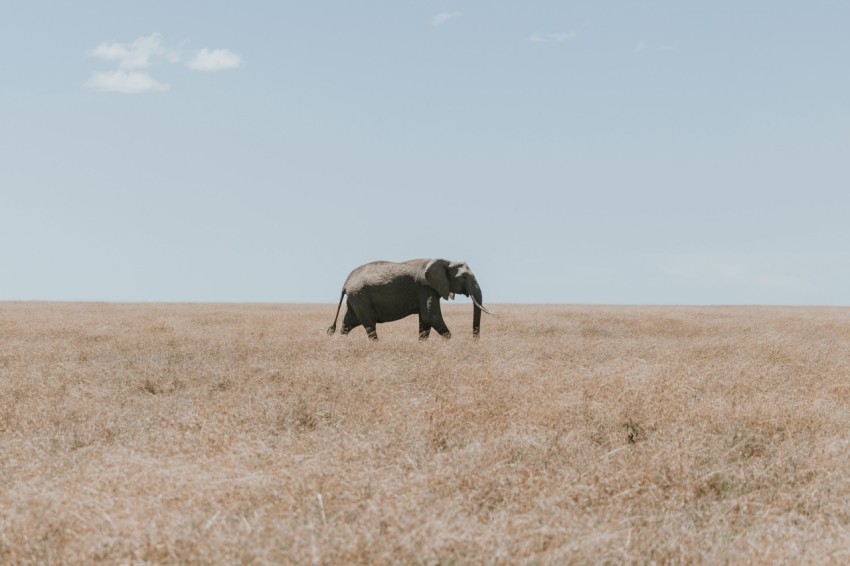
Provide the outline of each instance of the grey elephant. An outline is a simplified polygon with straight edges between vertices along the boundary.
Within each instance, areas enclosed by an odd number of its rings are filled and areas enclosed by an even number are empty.
[[[413,314],[419,314],[419,340],[427,339],[433,327],[443,338],[450,338],[451,334],[442,317],[439,299],[453,299],[456,293],[471,297],[474,304],[472,329],[474,338],[479,336],[481,311],[493,315],[483,307],[481,289],[473,273],[465,262],[453,262],[443,259],[415,259],[399,263],[383,261],[371,262],[354,269],[345,281],[333,325],[328,328],[327,333],[333,336],[343,299],[348,294],[347,310],[342,323],[341,334],[346,335],[354,328],[363,325],[370,340],[377,340],[376,324],[398,320]]]

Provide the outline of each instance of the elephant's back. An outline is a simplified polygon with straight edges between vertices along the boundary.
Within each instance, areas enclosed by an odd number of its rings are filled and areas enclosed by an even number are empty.
[[[350,295],[359,293],[365,289],[380,287],[386,285],[397,285],[400,279],[415,278],[414,267],[406,263],[401,263],[385,261],[375,261],[363,265],[353,270],[348,277],[344,285],[345,292]]]

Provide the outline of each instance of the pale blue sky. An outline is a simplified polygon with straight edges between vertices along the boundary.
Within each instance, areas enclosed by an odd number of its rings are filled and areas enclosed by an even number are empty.
[[[0,11],[0,299],[163,301],[335,302],[348,271],[367,260],[436,257],[464,260],[476,271],[487,302],[714,304],[850,304],[850,2],[671,1],[499,2],[466,0],[370,1],[366,2],[4,2]]]

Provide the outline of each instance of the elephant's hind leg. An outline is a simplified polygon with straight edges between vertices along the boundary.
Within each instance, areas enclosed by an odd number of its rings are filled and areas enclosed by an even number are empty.
[[[340,333],[342,335],[346,335],[353,329],[360,325],[361,323],[354,312],[350,308],[346,313],[343,322]]]
[[[370,340],[377,340],[376,325],[376,318],[369,299],[360,295],[349,295],[348,303],[353,312],[353,317],[357,322],[353,327],[362,324],[364,327]],[[348,319],[348,312],[344,321]]]
[[[373,320],[362,320],[361,323],[366,331],[368,336],[371,341],[377,341],[378,337],[376,331],[376,322]]]
[[[371,317],[365,317],[360,320],[360,324],[362,324],[367,333],[368,336],[371,341],[377,341],[378,337],[376,331],[376,322]]]

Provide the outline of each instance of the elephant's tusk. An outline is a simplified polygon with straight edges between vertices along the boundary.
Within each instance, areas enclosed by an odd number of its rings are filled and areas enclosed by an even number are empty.
[[[492,313],[485,308],[473,297],[471,297],[472,300],[476,306],[484,312],[492,316],[496,316],[496,315]]]
[[[450,300],[454,300],[455,298],[455,294],[454,292],[450,292],[448,296]]]

